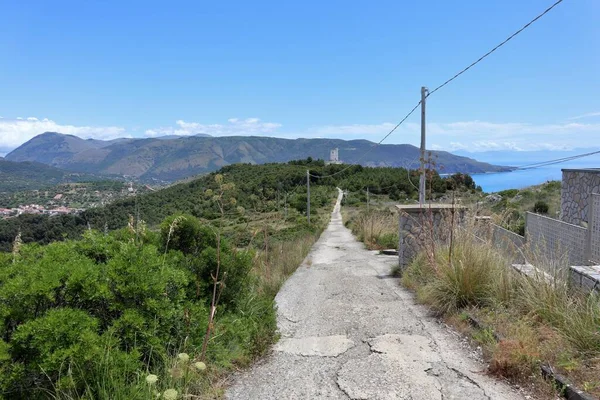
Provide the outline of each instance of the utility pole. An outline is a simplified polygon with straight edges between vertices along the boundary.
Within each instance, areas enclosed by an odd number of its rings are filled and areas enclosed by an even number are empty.
[[[285,192],[284,195],[284,219],[287,220],[287,192]]]
[[[310,174],[308,169],[307,171],[307,221],[310,226]]]
[[[420,156],[420,166],[421,172],[419,184],[419,203],[422,208],[425,202],[425,185],[426,181],[425,164],[426,138],[426,100],[428,89],[425,87],[421,87],[421,133]]]
[[[367,186],[367,192],[366,190],[367,196],[367,213],[369,213],[369,189]]]

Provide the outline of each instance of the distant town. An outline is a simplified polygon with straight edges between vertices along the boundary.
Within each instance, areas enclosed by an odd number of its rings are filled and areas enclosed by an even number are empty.
[[[14,208],[0,208],[0,216],[3,218],[8,218],[25,214],[46,214],[51,216],[56,215],[75,214],[84,210],[84,209],[66,207],[64,206],[59,206],[55,208],[48,209],[42,205],[34,204],[28,204],[30,205],[25,205]]]
[[[131,182],[88,182],[84,183],[73,183],[57,185],[45,190],[31,190],[12,193],[0,193],[0,218],[4,219],[16,217],[25,214],[54,216],[58,215],[77,214],[89,208],[98,207],[117,200],[154,190],[155,189],[147,185],[136,185]]]

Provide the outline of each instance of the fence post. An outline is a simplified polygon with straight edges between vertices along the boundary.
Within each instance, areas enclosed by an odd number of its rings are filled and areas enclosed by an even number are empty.
[[[590,209],[589,207],[590,216],[587,231],[585,258],[589,265],[593,265],[600,262],[600,259],[595,259],[597,258],[593,250],[593,246],[600,246],[600,243],[596,243],[596,241],[600,241],[600,232],[597,231],[600,224],[600,194],[593,193],[590,197]]]

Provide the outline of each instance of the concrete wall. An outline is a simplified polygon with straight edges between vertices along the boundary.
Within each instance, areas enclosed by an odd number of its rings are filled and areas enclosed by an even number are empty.
[[[569,276],[571,285],[577,288],[579,288],[587,292],[592,291],[600,291],[600,266],[571,266]]]
[[[589,223],[591,217],[590,213],[592,197],[592,193],[600,193],[600,169],[562,169],[562,176],[561,199],[561,220],[568,223],[576,225],[582,225],[582,222]]]
[[[558,259],[563,257],[571,265],[585,265],[589,262],[586,258],[586,250],[588,242],[587,229],[582,227],[540,215],[528,212],[526,215],[526,232],[525,236],[531,250],[536,251],[552,259]]]
[[[439,204],[435,205],[427,205],[422,208],[413,205],[401,206],[397,206],[399,213],[399,244],[398,248],[399,258],[399,266],[406,267],[414,259],[421,249],[433,240],[443,242],[447,240],[449,235],[449,228],[451,225],[451,219],[454,218],[457,226],[462,220],[463,222],[466,209],[459,206],[452,207],[451,205]]]

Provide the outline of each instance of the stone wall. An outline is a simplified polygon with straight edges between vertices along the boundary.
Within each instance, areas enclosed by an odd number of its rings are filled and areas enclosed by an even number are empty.
[[[550,260],[563,260],[571,265],[585,265],[589,262],[586,258],[586,253],[588,241],[587,229],[582,227],[533,213],[527,212],[526,217],[526,239],[530,250],[542,254]]]
[[[400,205],[396,206],[399,211],[399,245],[398,249],[399,257],[399,265],[404,268],[413,260],[422,248],[433,241],[437,243],[447,241],[449,234],[449,228],[452,223],[452,217],[457,225],[464,220],[466,209],[460,206],[454,206],[446,204],[437,204],[435,205],[427,205],[421,208],[417,205]]]
[[[562,169],[562,176],[561,199],[561,220],[568,223],[576,225],[582,225],[582,222],[590,223],[590,213],[592,197],[592,193],[600,193],[600,169]]]

